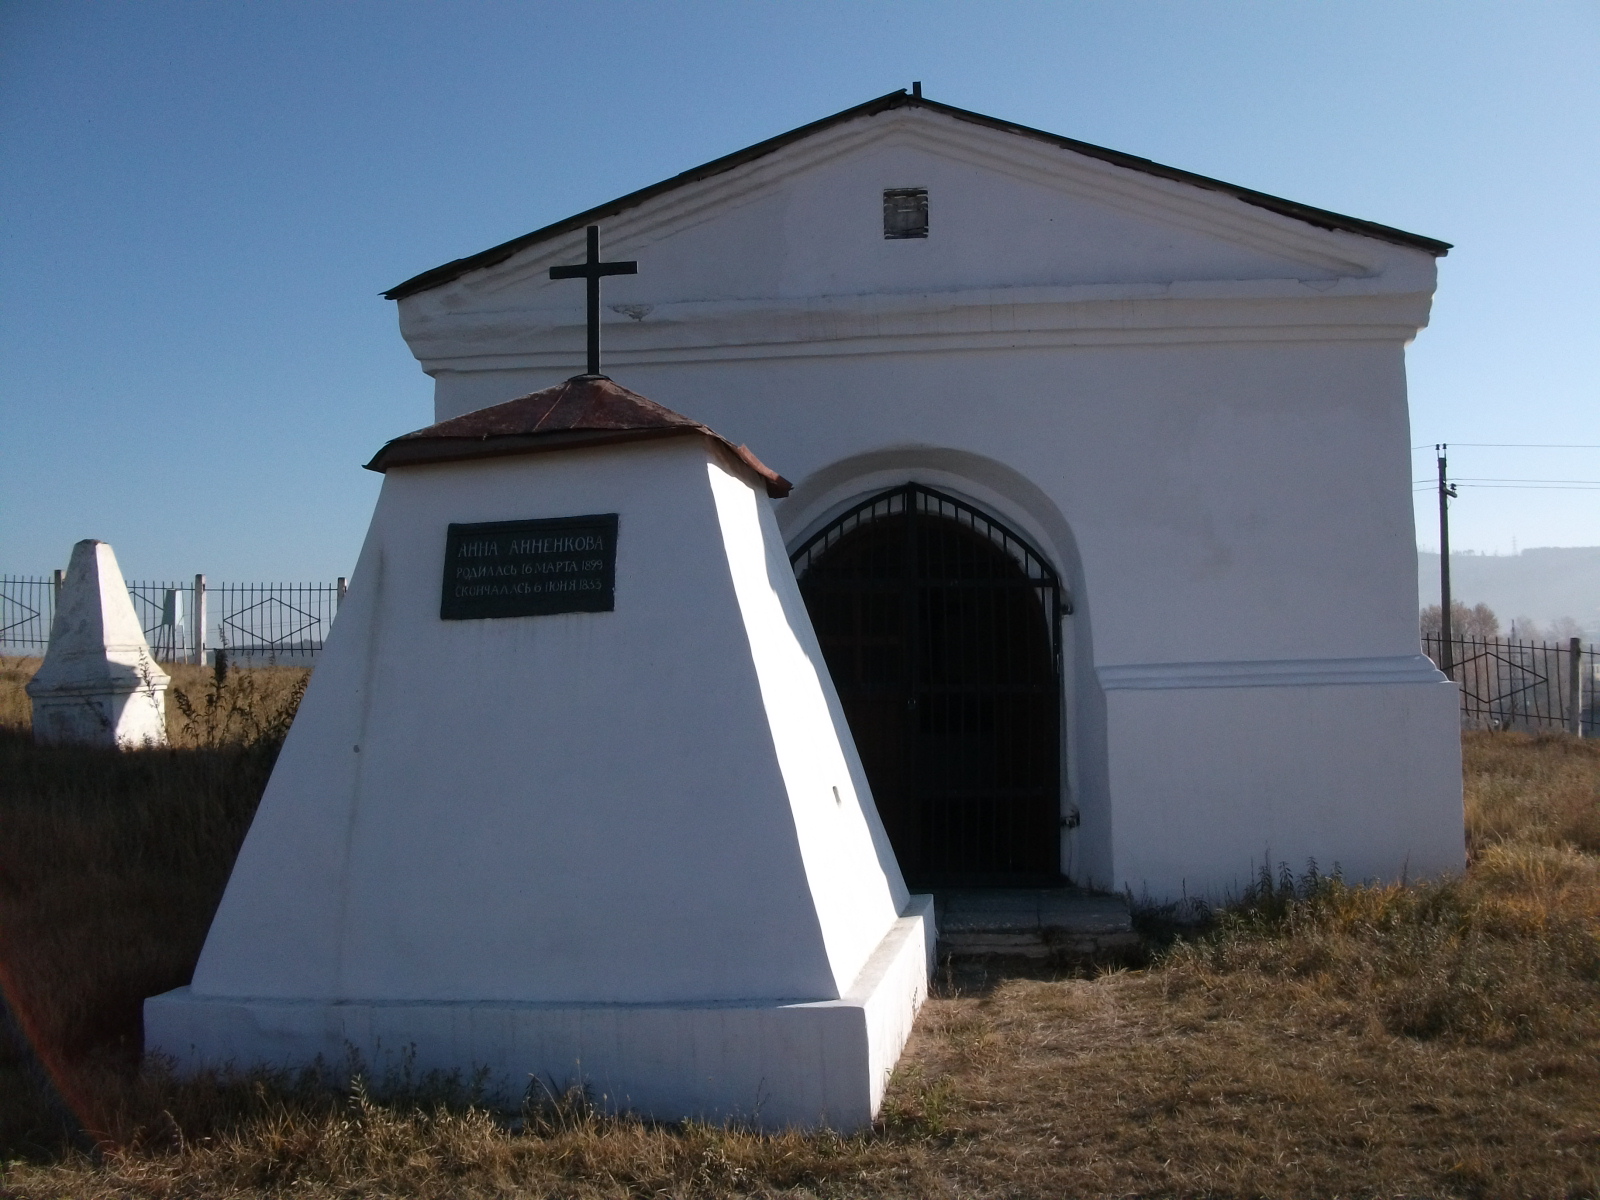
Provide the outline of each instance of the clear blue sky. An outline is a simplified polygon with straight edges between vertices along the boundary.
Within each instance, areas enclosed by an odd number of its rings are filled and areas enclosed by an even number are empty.
[[[407,352],[381,290],[427,267],[485,247],[734,149],[920,79],[930,97],[1457,243],[1443,267],[1433,324],[1410,351],[1415,441],[1600,443],[1599,8],[1593,3],[818,3],[192,3],[5,0],[0,18],[0,571],[36,573],[64,564],[72,541],[89,535],[112,541],[128,575],[300,580],[349,573],[379,480],[358,467],[383,440],[431,420],[430,385]],[[1600,491],[1463,490],[1454,527],[1458,548],[1600,544]],[[1460,449],[1451,461],[1462,476],[1600,480],[1600,452]],[[1426,496],[1418,542],[1437,544]]]

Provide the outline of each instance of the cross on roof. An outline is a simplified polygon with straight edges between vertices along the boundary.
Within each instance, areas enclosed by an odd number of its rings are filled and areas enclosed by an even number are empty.
[[[587,226],[587,258],[586,263],[551,267],[549,273],[550,279],[585,278],[587,283],[587,376],[600,376],[600,280],[602,276],[638,273],[636,261],[601,262],[599,254],[599,226]]]

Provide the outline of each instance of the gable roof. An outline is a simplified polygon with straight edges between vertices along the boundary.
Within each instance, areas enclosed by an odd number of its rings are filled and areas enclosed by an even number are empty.
[[[386,299],[396,300],[440,286],[473,271],[498,264],[531,245],[575,231],[682,187],[729,171],[838,124],[902,108],[924,108],[968,123],[1040,141],[1134,171],[1230,195],[1244,202],[1325,229],[1354,233],[1442,257],[1453,247],[1449,243],[1263,193],[1135,156],[933,101],[902,89],[802,126],[480,252],[422,272],[383,293]]]
[[[393,467],[555,451],[685,435],[702,435],[721,447],[762,480],[769,496],[782,499],[791,489],[790,483],[758,459],[745,445],[735,445],[703,424],[667,408],[600,375],[578,375],[552,387],[447,420],[389,440],[364,467],[382,473]]]

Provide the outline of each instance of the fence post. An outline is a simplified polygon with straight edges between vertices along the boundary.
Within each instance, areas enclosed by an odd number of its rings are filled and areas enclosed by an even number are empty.
[[[53,589],[52,596],[52,605],[59,608],[61,590],[64,584],[65,570],[59,568],[54,570],[52,580]]]
[[[205,663],[207,610],[206,595],[206,582],[204,574],[196,574],[194,578],[194,665],[203,667]]]
[[[1568,720],[1569,732],[1574,736],[1582,737],[1582,683],[1581,662],[1582,654],[1580,638],[1572,637],[1569,646],[1569,672],[1568,687],[1569,697]]]
[[[341,606],[346,596],[347,588],[347,577],[337,577],[337,590],[336,613]]]

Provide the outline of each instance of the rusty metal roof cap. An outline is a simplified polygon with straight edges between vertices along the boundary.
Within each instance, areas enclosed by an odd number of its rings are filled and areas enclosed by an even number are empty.
[[[600,445],[686,435],[702,435],[725,450],[762,480],[770,497],[787,497],[792,485],[757,458],[745,445],[735,445],[703,424],[656,403],[600,375],[578,375],[555,386],[425,427],[387,442],[364,467],[382,473],[394,467],[592,447]]]

